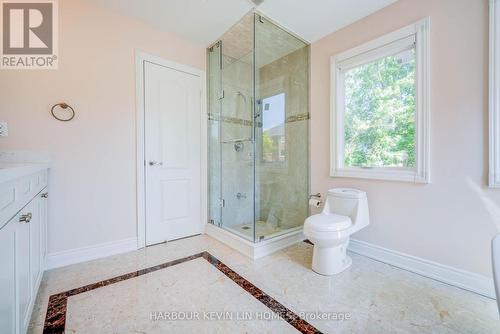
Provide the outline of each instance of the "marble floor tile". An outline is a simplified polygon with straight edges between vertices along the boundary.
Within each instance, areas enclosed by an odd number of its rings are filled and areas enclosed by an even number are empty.
[[[202,258],[198,258],[169,268],[87,292],[69,298],[67,314],[66,333],[216,333],[220,332],[235,333],[296,333],[295,329],[283,320],[235,320],[256,315],[269,313],[269,309],[237,285]],[[175,320],[176,317],[189,320]]]
[[[500,323],[494,300],[423,277],[352,253],[353,265],[347,271],[332,277],[321,276],[311,271],[312,245],[299,243],[269,256],[256,260],[251,260],[208,236],[200,235],[128,253],[48,271],[44,275],[31,320],[29,333],[42,333],[49,296],[58,293],[198,253],[208,251],[232,269],[290,310],[304,317],[312,325],[324,333],[500,333]],[[241,333],[284,333],[298,331],[282,320],[236,321],[227,320],[213,321],[150,321],[150,312],[177,310],[183,311],[192,310],[197,312],[225,310],[231,312],[248,311],[251,315],[270,310],[203,259],[200,258],[139,277],[73,296],[68,299],[67,322],[66,333],[96,333],[88,328],[96,329],[100,333]]]

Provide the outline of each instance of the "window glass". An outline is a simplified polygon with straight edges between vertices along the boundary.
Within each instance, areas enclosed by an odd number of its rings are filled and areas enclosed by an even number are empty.
[[[345,91],[344,100],[345,109],[344,120],[344,166],[363,167],[401,167],[412,168],[416,166],[415,143],[416,88],[415,47],[406,50],[344,71],[344,87]]]

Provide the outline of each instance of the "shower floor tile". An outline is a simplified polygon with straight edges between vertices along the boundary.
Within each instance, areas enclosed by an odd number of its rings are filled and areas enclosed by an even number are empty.
[[[298,328],[292,326],[293,321],[260,319],[229,319],[230,315],[280,313],[284,310],[290,315],[302,316],[304,321],[324,333],[500,333],[500,324],[495,301],[352,253],[353,265],[343,273],[332,277],[317,275],[310,269],[313,245],[301,242],[264,258],[252,260],[207,236],[202,235],[102,259],[48,271],[44,275],[31,320],[29,333],[38,334],[43,332],[50,296],[73,290],[79,292],[68,297],[65,313],[66,333],[299,333]],[[222,319],[184,320],[150,319],[155,314],[174,311],[197,312],[213,311],[215,317],[223,313]],[[92,286],[98,281],[102,286],[91,289],[81,287]],[[63,312],[61,308],[55,310],[55,320]],[[128,277],[136,271],[142,275]],[[124,276],[129,278],[123,280],[112,280]],[[210,260],[209,255],[219,260]],[[152,272],[145,268],[156,268]]]
[[[256,239],[258,240],[262,238],[271,238],[275,236],[279,235],[288,230],[289,229],[284,229],[273,224],[268,223],[264,221],[257,221],[255,225],[256,229]],[[253,238],[253,223],[245,223],[247,224],[242,224],[231,226],[227,226],[227,229],[231,230],[247,238]]]

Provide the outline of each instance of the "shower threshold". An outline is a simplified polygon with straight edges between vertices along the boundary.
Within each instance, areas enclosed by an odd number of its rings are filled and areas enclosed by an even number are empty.
[[[257,259],[271,254],[277,251],[302,241],[306,239],[302,232],[302,226],[290,229],[285,232],[281,229],[273,234],[269,235],[265,235],[265,239],[254,243],[254,242],[248,240],[249,237],[253,238],[253,233],[252,224],[243,224],[224,228],[208,223],[205,232],[210,236],[249,257],[253,259]],[[259,222],[257,222],[257,232],[259,232]],[[244,227],[250,227],[250,229],[244,229]],[[259,234],[257,234],[257,241],[258,239]],[[260,222],[265,224],[265,222]]]

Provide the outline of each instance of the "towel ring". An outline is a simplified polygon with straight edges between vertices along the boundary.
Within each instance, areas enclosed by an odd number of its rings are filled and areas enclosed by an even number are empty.
[[[58,103],[52,106],[51,111],[52,116],[56,119],[60,121],[68,121],[72,120],[75,116],[75,112],[73,108],[71,106],[64,102],[60,102],[62,103]],[[55,115],[54,109],[58,106],[63,109],[68,109],[72,112],[71,113],[69,118],[61,118]]]

